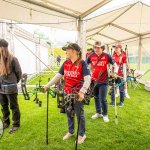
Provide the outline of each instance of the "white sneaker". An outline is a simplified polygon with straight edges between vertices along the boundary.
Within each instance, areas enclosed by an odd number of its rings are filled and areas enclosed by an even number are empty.
[[[130,95],[129,97],[128,93],[125,93],[125,97],[128,99],[130,99]]]
[[[73,136],[75,134],[72,134],[68,132],[63,138],[63,140],[67,140]]]
[[[90,118],[94,119],[101,118],[104,116],[101,114],[97,113],[95,114]]]
[[[119,94],[115,94],[115,97],[119,97],[120,95]]]
[[[85,139],[86,139],[86,135],[82,136],[79,135],[78,138],[78,144],[80,144],[84,143]],[[76,141],[75,142],[76,144]]]
[[[103,121],[107,123],[108,121],[109,123],[108,115],[104,116],[103,117]]]

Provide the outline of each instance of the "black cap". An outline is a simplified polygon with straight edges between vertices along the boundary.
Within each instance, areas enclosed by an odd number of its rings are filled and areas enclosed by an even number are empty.
[[[68,44],[63,47],[62,46],[62,50],[66,51],[68,49],[72,49],[77,51],[81,51],[81,49],[79,45],[75,43],[70,43]]]
[[[86,50],[88,51],[93,51],[93,48],[89,48],[89,49]]]
[[[8,42],[6,40],[2,39],[0,39],[0,47],[8,47]]]

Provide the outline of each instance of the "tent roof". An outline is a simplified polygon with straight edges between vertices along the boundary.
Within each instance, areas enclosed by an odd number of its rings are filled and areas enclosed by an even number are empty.
[[[13,20],[21,22],[36,24],[36,23],[39,24],[40,23],[44,25],[53,27],[58,28],[70,30],[77,30],[76,27],[76,19],[85,17],[99,8],[111,1],[112,0],[68,0],[70,1],[64,0],[14,0],[8,1],[10,0],[6,0],[4,1],[0,1],[0,7],[1,5],[0,14],[0,18],[5,19]],[[7,14],[6,12],[7,9]]]
[[[43,5],[44,7],[44,5],[52,8],[59,11],[63,11],[60,13],[68,13],[68,15],[71,15],[76,17],[81,16],[85,16],[88,12],[90,13],[101,7],[111,1],[111,0],[82,0],[83,1],[79,0],[68,0],[70,1],[62,0],[21,0],[24,1],[34,4],[42,6]]]
[[[115,10],[98,16],[87,20],[87,26],[86,24],[87,30],[87,43],[92,44],[96,40],[100,40],[107,44],[113,44],[113,43],[125,41],[137,38],[138,37],[150,34],[150,16],[149,18],[150,10],[150,6],[144,4],[140,2],[137,2]]]
[[[111,0],[70,0],[69,1],[63,0],[13,0],[9,1],[9,0],[0,1],[0,7],[1,5],[0,14],[0,18],[4,19],[15,20],[15,21],[28,23],[49,26],[56,28],[71,30],[77,30],[77,19],[81,18],[86,20],[86,28],[87,34],[86,32],[87,43],[92,44],[96,40],[100,40],[107,44],[111,44],[128,40],[137,39],[137,37],[141,36],[143,37],[150,34],[150,16],[149,18],[150,10],[150,6],[147,5],[140,2],[134,3],[112,11],[100,15],[93,18],[86,18],[86,16],[90,14],[107,3],[111,1]],[[6,12],[7,9],[7,14]]]

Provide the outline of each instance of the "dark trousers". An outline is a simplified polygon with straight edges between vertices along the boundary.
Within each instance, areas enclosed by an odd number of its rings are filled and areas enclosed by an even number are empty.
[[[96,111],[97,113],[101,113],[101,109],[102,109],[102,113],[104,116],[107,115],[108,111],[108,106],[106,98],[108,89],[108,85],[106,84],[102,84],[96,83],[94,90],[94,96]]]
[[[80,136],[84,136],[85,132],[85,123],[84,110],[84,106],[83,102],[75,101],[75,103],[73,107],[74,107],[73,110],[74,108],[74,113],[76,114],[78,122],[79,122],[79,118],[80,119],[79,130],[79,134]],[[67,106],[66,109],[66,110],[68,121],[68,130],[72,135],[74,132],[74,120],[75,122],[74,118],[75,119],[71,112],[67,110]]]
[[[17,98],[18,94],[0,94],[0,101],[2,108],[3,117],[4,123],[10,124],[10,119],[9,117],[10,113],[9,109],[9,105],[10,103],[10,108],[12,111],[12,120],[14,121],[13,124],[14,127],[20,127],[20,112],[18,103],[18,99]]]
[[[124,84],[120,86],[119,85],[120,97],[120,102],[123,103],[124,103],[125,92],[124,89]],[[111,89],[111,100],[113,104],[115,101],[115,92],[112,86]]]

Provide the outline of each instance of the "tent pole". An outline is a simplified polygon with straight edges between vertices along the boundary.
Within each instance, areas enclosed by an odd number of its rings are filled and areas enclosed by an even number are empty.
[[[142,42],[141,36],[139,36],[139,41],[138,54],[138,64],[137,69],[140,70],[141,69],[142,57],[142,45],[141,40]]]
[[[35,47],[36,51],[35,50],[36,56],[38,56],[40,59],[40,39],[39,37],[39,42],[37,43],[35,43]],[[39,73],[41,70],[41,63],[38,58],[34,58],[36,59],[35,63],[36,67],[36,73]]]
[[[82,20],[79,18],[77,26],[78,32],[78,41],[77,41],[80,46],[82,50],[82,57],[85,61],[86,49],[86,21]]]

